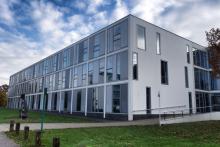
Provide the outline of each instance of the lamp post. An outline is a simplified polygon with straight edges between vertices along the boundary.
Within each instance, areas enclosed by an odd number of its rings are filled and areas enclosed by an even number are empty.
[[[46,100],[48,95],[47,92],[47,88],[44,88],[44,92],[43,101],[43,105],[41,113],[41,133],[43,130],[44,116],[45,103],[45,99]]]

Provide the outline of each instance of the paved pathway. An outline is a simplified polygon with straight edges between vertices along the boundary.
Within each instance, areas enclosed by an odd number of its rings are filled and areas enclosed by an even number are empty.
[[[3,132],[0,132],[0,147],[19,147],[19,145],[15,144],[13,141],[8,138],[7,137]]]
[[[99,127],[105,127],[122,126],[128,126],[145,125],[151,125],[158,124],[158,119],[148,119],[146,120],[129,121],[117,122],[108,122],[90,123],[45,123],[44,125],[44,129],[57,129],[74,128],[82,128]],[[28,123],[24,124],[21,124],[21,130],[25,129],[24,128],[24,126],[29,126],[30,128],[30,130],[39,130],[40,128],[40,123]],[[3,131],[8,131],[9,129],[9,124],[0,124],[0,132]]]

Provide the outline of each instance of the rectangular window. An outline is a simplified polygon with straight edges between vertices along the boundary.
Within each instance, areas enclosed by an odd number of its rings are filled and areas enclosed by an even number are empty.
[[[112,97],[112,112],[115,113],[120,113],[120,95],[121,97],[120,90],[121,92],[120,88],[120,85],[115,85],[113,86]]]
[[[133,79],[136,80],[138,79],[138,54],[137,53],[133,53]]]
[[[89,57],[90,59],[98,57],[104,54],[105,52],[105,31],[102,32],[94,36],[89,39]]]
[[[168,85],[168,66],[166,61],[161,61],[161,83],[164,84]]]
[[[77,87],[78,75],[78,71],[76,66],[74,69],[73,67],[73,87]]]
[[[82,83],[84,87],[86,84],[86,79],[87,73],[86,75],[87,71],[87,64],[84,64],[82,70],[83,70],[82,73]]]
[[[93,70],[93,63],[89,63],[88,76],[88,84],[91,85],[93,84],[93,73],[94,75]]]
[[[124,48],[128,46],[128,21],[126,18],[126,20],[120,23],[119,23],[108,29],[108,53],[111,52]]]
[[[187,58],[187,63],[190,63],[190,52],[189,45],[186,46]]]
[[[156,54],[161,54],[161,42],[160,33],[157,32],[156,35]]]
[[[145,32],[145,28],[143,26],[137,25],[137,33],[136,31],[137,35],[137,47],[138,49],[142,49],[145,50],[146,48],[146,41]]]
[[[107,58],[107,66],[106,70],[107,76],[107,81],[112,81],[113,77],[113,56],[111,56]]]
[[[185,84],[186,88],[189,88],[188,75],[188,69],[185,65],[184,71],[185,69]]]
[[[86,61],[87,61],[88,57],[88,40],[84,40],[86,41],[83,41],[77,45],[78,51],[78,63],[80,63]]]
[[[100,60],[99,61],[99,83],[103,83],[104,81],[104,75],[105,65],[105,61],[106,60],[102,59]]]

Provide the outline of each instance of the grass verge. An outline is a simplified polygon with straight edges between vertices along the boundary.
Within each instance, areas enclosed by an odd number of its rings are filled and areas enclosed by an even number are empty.
[[[58,130],[45,130],[42,135],[42,142],[44,146],[52,146],[52,137],[60,137],[62,147],[84,146],[93,147],[120,147],[124,146],[137,147],[220,147],[220,121],[210,121],[208,122],[202,122],[172,125],[168,125],[160,127],[155,125],[156,126],[141,126],[119,127],[93,128],[68,129]],[[22,141],[23,133],[22,131],[19,136],[16,136],[15,133],[6,133],[9,137],[13,139],[19,144],[23,147],[34,146],[34,133],[32,130],[30,133],[30,139],[27,141]]]
[[[37,123],[41,121],[41,116],[40,112],[29,111],[28,114],[28,118],[25,120],[21,120],[19,117],[19,110],[15,110],[2,108],[0,110],[0,123],[9,123],[11,119],[12,120],[15,120],[15,122],[28,123]],[[77,116],[73,116],[61,115],[49,113],[46,112],[44,116],[44,122],[47,123],[64,123],[81,122],[94,122],[95,120],[89,118]]]

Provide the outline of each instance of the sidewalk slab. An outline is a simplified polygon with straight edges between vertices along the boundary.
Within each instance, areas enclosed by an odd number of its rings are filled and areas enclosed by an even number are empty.
[[[159,124],[158,121],[158,119],[148,119],[146,120],[129,121],[115,122],[108,122],[90,123],[44,123],[44,129],[59,129],[76,128],[83,128],[100,127],[112,127],[129,126],[137,126],[150,125],[154,125]],[[21,124],[21,130],[25,129],[24,128],[24,126],[29,126],[30,130],[40,130],[41,126],[41,124],[39,123],[25,123]],[[4,132],[9,130],[9,124],[0,124],[0,132]]]

